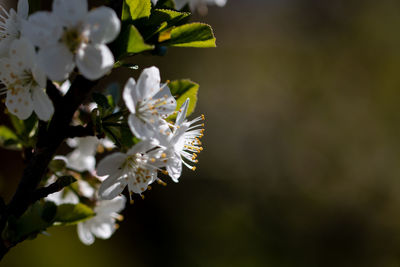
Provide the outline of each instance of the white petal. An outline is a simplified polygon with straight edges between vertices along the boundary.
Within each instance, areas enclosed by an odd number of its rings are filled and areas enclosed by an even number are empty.
[[[182,105],[177,115],[177,116],[176,120],[175,125],[180,126],[185,120],[189,104],[190,99],[188,97],[185,102]]]
[[[76,26],[80,22],[82,22],[87,14],[88,10],[87,0],[54,0],[52,7],[53,13],[62,21],[63,25],[68,26]]]
[[[68,167],[69,167],[78,171],[93,171],[95,168],[96,161],[94,155],[90,155],[82,154],[80,150],[78,149],[77,149],[67,155],[68,159]]]
[[[166,85],[164,85],[158,93],[154,95],[153,99],[159,99],[163,98],[166,104],[163,105],[157,108],[158,113],[163,115],[167,115],[170,114],[175,111],[176,107],[176,101],[174,97],[172,95],[168,86]]]
[[[17,12],[18,14],[21,18],[26,19],[28,17],[29,9],[29,5],[28,0],[20,0],[18,1]]]
[[[95,190],[89,183],[83,180],[79,180],[78,183],[78,185],[79,189],[83,196],[87,197],[88,198],[92,198],[94,196]]]
[[[107,239],[111,237],[115,230],[115,224],[111,222],[103,222],[92,226],[91,229],[92,233],[97,237],[103,239]]]
[[[16,65],[20,68],[26,68],[31,69],[33,66],[35,62],[36,53],[35,52],[34,47],[31,42],[24,38],[20,38],[22,39],[17,39],[12,42],[10,46],[9,55],[12,63]]]
[[[38,87],[32,89],[32,91],[33,107],[35,112],[39,118],[40,119],[44,121],[48,121],[53,114],[54,112],[54,108],[53,104],[48,96],[44,91],[44,90]]]
[[[40,49],[38,56],[38,62],[40,66],[51,80],[57,81],[61,81],[67,79],[71,71],[74,69],[75,65],[73,59],[73,54],[69,51],[67,47],[61,44],[57,44]]]
[[[150,138],[154,136],[154,131],[155,131],[152,127],[152,126],[144,122],[140,119],[134,114],[130,114],[128,118],[128,124],[132,132],[137,138],[145,140]]]
[[[95,80],[100,78],[112,69],[114,63],[114,59],[113,55],[109,49],[106,45],[88,45],[83,48],[79,49],[76,56],[76,63],[80,71],[84,77],[90,80]]]
[[[52,13],[44,11],[40,11],[30,15],[28,21],[22,20],[22,36],[27,38],[35,45],[41,47],[57,43],[62,33],[62,27],[59,23],[57,19]]]
[[[170,177],[171,177],[174,182],[178,182],[179,177],[180,178],[182,171],[182,163],[181,158],[179,154],[175,153],[175,155],[171,158],[168,161],[166,168]]]
[[[31,70],[32,70],[32,74],[34,79],[41,89],[42,88],[46,88],[46,85],[47,79],[46,75],[39,65],[35,64]],[[35,58],[36,60],[36,57]]]
[[[122,195],[123,196],[118,196],[111,200],[105,200],[100,202],[100,206],[95,208],[95,212],[104,213],[108,213],[110,214],[115,212],[116,213],[117,213],[123,210],[125,206],[126,202],[126,198]]]
[[[127,151],[127,155],[132,155],[138,153],[144,153],[152,149],[159,144],[157,142],[156,140],[143,140],[145,141],[140,141],[140,142],[136,144]]]
[[[11,44],[14,39],[15,38],[6,38],[0,41],[0,57],[4,57],[8,56],[9,52],[9,49]]]
[[[113,175],[117,173],[122,165],[126,159],[127,155],[123,153],[119,152],[116,152],[112,154],[107,156],[101,160],[97,166],[97,175],[102,176],[109,175]]]
[[[18,92],[18,93],[13,95],[11,91],[10,90],[7,92],[6,105],[10,113],[14,114],[15,115],[20,119],[24,120],[28,118],[32,113],[33,109],[32,98],[31,100],[31,95],[28,90],[24,89]]]
[[[136,87],[136,83],[134,79],[130,77],[125,85],[123,92],[123,98],[125,102],[125,104],[131,113],[135,113],[136,112],[135,107],[138,101],[138,99]]]
[[[110,177],[105,180],[104,180],[99,189],[98,193],[101,199],[108,200],[114,199],[116,197],[120,194],[121,194],[125,187],[126,187],[127,183],[126,179],[119,179],[115,181],[115,177]],[[111,179],[114,178],[114,181]]]
[[[78,223],[77,228],[78,235],[81,241],[86,245],[90,245],[94,243],[95,239],[93,235],[86,226],[84,221],[80,223]]]
[[[160,80],[160,73],[158,68],[153,66],[153,67],[148,68],[144,69],[142,73],[141,73],[136,86],[138,91],[137,93],[139,98],[139,100],[144,100],[143,99],[152,97],[159,91],[161,78]]]
[[[85,20],[85,28],[88,27],[89,33],[89,38],[92,43],[108,43],[114,40],[118,36],[120,29],[120,21],[117,16],[114,10],[110,8],[102,6],[93,10],[89,12]]]

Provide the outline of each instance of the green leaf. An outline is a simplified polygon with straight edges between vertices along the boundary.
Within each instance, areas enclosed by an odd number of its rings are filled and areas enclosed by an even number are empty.
[[[132,54],[139,53],[145,51],[154,49],[154,45],[152,45],[146,44],[142,36],[134,25],[129,25],[124,31],[117,42],[118,46],[117,51],[118,58]]]
[[[64,225],[69,225],[76,224],[92,217],[95,215],[94,211],[89,207],[81,203],[77,203],[79,204],[63,204],[59,206],[58,205],[57,213],[55,217],[55,222]]]
[[[151,27],[156,28],[154,29],[152,34],[167,30],[173,26],[176,26],[180,24],[184,24],[181,22],[186,20],[191,14],[187,12],[180,12],[172,10],[164,9],[155,9],[152,13],[149,20],[148,25],[148,27]]]
[[[109,102],[106,96],[102,95],[104,94],[94,92],[93,94],[92,92],[92,98],[98,106],[104,109],[106,109],[110,108]]]
[[[188,117],[194,111],[196,104],[197,100],[197,96],[199,88],[199,84],[198,84],[187,79],[184,79],[180,80],[176,80],[169,83],[168,86],[171,90],[171,94],[176,98],[177,102],[177,110],[179,110],[181,106],[186,100],[188,97],[190,100],[187,115]],[[176,115],[172,115],[167,119],[171,120],[176,118]]]
[[[16,135],[12,130],[7,127],[3,125],[4,126],[0,126],[0,146],[10,149],[13,149],[18,150],[22,148],[22,146],[19,141],[18,137]]]
[[[33,237],[47,228],[52,225],[54,220],[54,216],[57,210],[57,206],[52,202],[37,201],[31,206],[28,209],[20,218],[11,217],[8,222],[7,226],[4,232],[3,237],[8,240],[12,242],[17,242],[29,236]]]
[[[201,23],[190,23],[173,28],[171,31],[167,31],[160,34],[159,40],[162,45],[181,47],[195,47],[199,48],[216,47],[216,40],[212,29],[209,25]]]
[[[124,0],[123,3],[122,13],[121,20],[123,21],[127,21],[131,20],[133,21],[138,19],[145,18],[149,17],[151,12],[151,1],[149,0]]]
[[[175,9],[175,4],[173,0],[158,0],[156,6],[155,4],[155,8],[166,8]]]

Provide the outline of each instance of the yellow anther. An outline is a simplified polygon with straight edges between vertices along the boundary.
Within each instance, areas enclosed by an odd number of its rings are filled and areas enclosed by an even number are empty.
[[[130,199],[130,204],[133,205],[134,204],[134,200],[132,199]]]
[[[193,166],[192,169],[194,172],[196,170],[196,166]]]
[[[149,190],[152,190],[152,187],[150,185],[146,188]]]
[[[150,160],[153,164],[156,160],[155,158],[151,158]]]
[[[163,181],[159,179],[158,178],[157,183],[163,186],[167,186],[167,184]]]
[[[144,195],[140,195],[143,201],[145,198],[145,196]]]
[[[166,158],[166,153],[162,153],[161,156],[162,158]]]

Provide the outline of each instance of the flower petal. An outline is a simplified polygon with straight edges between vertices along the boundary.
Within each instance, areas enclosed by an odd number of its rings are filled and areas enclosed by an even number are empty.
[[[135,114],[130,114],[128,118],[128,122],[130,129],[135,136],[136,137],[144,140],[149,139],[154,136],[154,132],[155,130],[148,124],[139,119]]]
[[[176,101],[174,97],[172,95],[169,87],[165,84],[157,94],[155,94],[153,98],[156,99],[163,99],[164,102],[165,100],[165,104],[157,108],[158,113],[162,115],[166,115],[170,114],[175,111],[176,107]]]
[[[111,237],[111,236],[115,231],[114,223],[111,221],[106,222],[97,223],[94,225],[92,225],[91,230],[94,235],[99,238],[103,239],[107,239]]]
[[[92,43],[98,43],[96,44],[104,43],[108,43],[114,40],[118,35],[120,31],[120,21],[117,16],[114,10],[110,8],[102,6],[93,10],[89,12],[85,20],[85,27],[88,27],[89,33],[89,38]]]
[[[28,0],[18,0],[17,13],[20,17],[21,18],[25,19],[28,18],[29,9],[29,5]]]
[[[175,153],[175,155],[169,159],[167,164],[166,168],[170,177],[171,177],[174,182],[178,182],[179,177],[180,178],[182,171],[182,163],[181,158],[179,154]]]
[[[80,71],[84,77],[90,80],[94,80],[98,79],[104,75],[112,69],[114,63],[114,59],[113,55],[109,49],[106,45],[88,45],[83,48],[78,50],[76,57],[76,63]]]
[[[52,7],[53,12],[62,22],[64,26],[77,26],[77,24],[84,20],[85,16],[86,16],[88,11],[88,7],[87,0],[54,0]]]
[[[57,43],[62,33],[62,25],[60,25],[56,17],[52,13],[44,11],[40,11],[30,15],[28,21],[23,20],[21,27],[22,36],[27,38],[35,45],[40,47],[44,47],[53,44]]]
[[[53,114],[54,112],[54,108],[53,104],[48,96],[44,91],[44,90],[38,87],[32,89],[33,108],[39,119],[44,121],[48,121]]]
[[[139,99],[140,100],[148,99],[148,98],[152,97],[159,91],[161,78],[160,77],[160,73],[158,68],[154,66],[149,68],[144,69],[142,73],[141,73],[137,83],[136,88]]]
[[[136,108],[135,108],[138,101],[138,99],[136,87],[136,82],[133,78],[129,78],[126,84],[125,85],[123,92],[123,98],[127,107],[131,113],[135,113],[136,112]]]
[[[114,199],[116,197],[120,194],[121,194],[125,187],[126,187],[127,183],[126,179],[117,179],[117,181],[115,176],[111,176],[104,180],[99,189],[98,193],[101,199],[108,200]]]
[[[111,200],[105,200],[100,202],[100,206],[95,208],[95,211],[96,213],[105,214],[117,213],[123,210],[125,206],[126,202],[126,198],[122,195],[123,196],[118,196]]]
[[[77,228],[78,235],[81,241],[86,245],[90,245],[94,243],[95,239],[93,235],[87,227],[85,222],[80,222],[82,223],[78,223]]]
[[[175,125],[180,126],[185,120],[189,104],[190,99],[188,97],[186,100],[179,110],[178,114],[177,115]]]
[[[107,156],[101,160],[97,166],[97,175],[102,176],[109,175],[113,175],[118,172],[120,168],[126,159],[126,154],[120,152],[116,152],[112,154]]]
[[[19,90],[14,91],[14,93],[10,90],[7,92],[6,105],[10,113],[16,115],[19,119],[24,120],[28,118],[32,113],[33,109],[33,106],[30,91],[24,88],[19,88]]]
[[[21,69],[27,68],[30,69],[32,68],[35,62],[36,53],[35,52],[34,47],[31,42],[24,38],[20,38],[22,39],[17,39],[12,42],[10,46],[9,54],[11,62],[16,65]]]
[[[51,80],[57,81],[61,81],[67,79],[71,71],[74,69],[75,65],[73,59],[73,54],[69,51],[67,47],[61,44],[54,44],[56,45],[49,46],[45,48],[40,50],[38,54],[38,61],[39,65],[44,71]]]

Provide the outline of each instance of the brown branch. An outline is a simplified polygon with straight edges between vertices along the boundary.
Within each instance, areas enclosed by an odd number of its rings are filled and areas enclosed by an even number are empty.
[[[64,140],[74,113],[82,102],[87,98],[93,89],[97,81],[89,81],[79,75],[74,81],[68,93],[61,99],[56,95],[52,84],[48,82],[49,89],[48,91],[54,101],[55,111],[52,119],[47,129],[42,122],[39,131],[38,141],[34,152],[23,173],[22,178],[18,186],[17,190],[0,219],[0,234],[4,229],[9,216],[20,217],[26,211],[35,195],[34,192],[47,171],[48,165],[55,153],[57,149]],[[17,244],[11,244],[6,240],[1,240],[0,245],[0,259],[7,253],[10,248]]]

